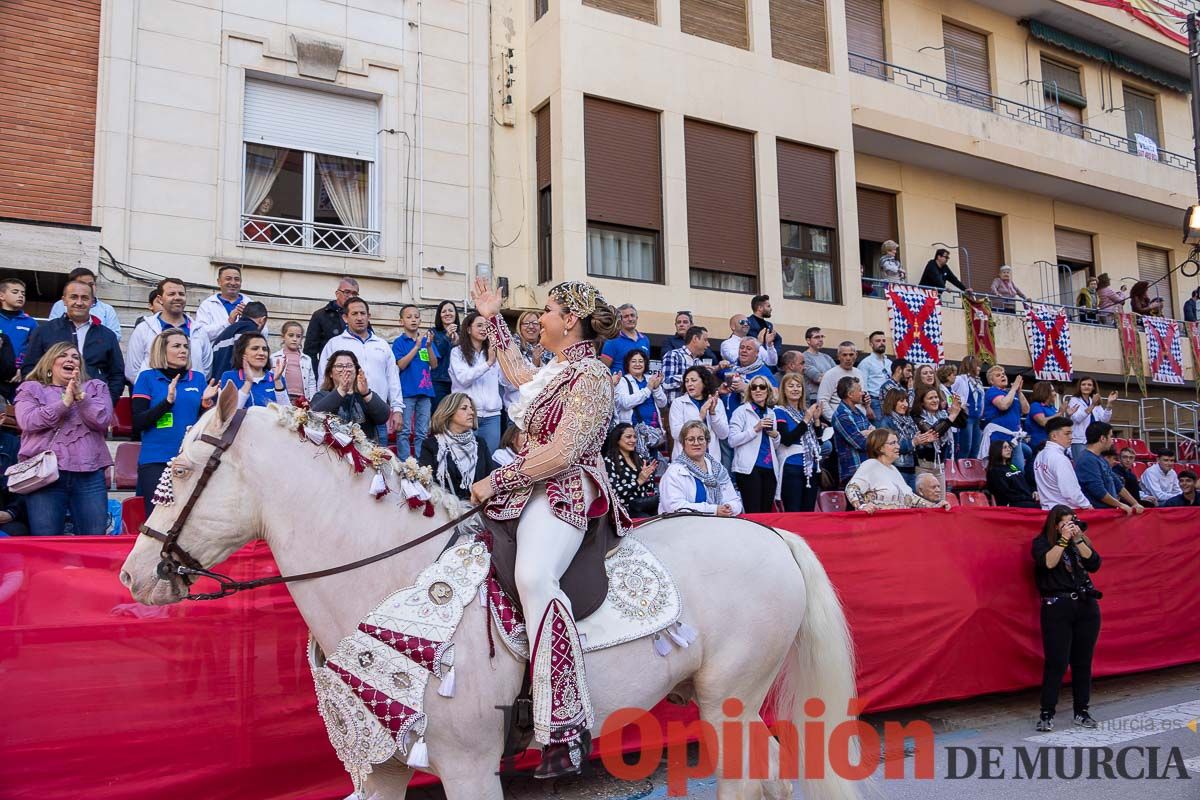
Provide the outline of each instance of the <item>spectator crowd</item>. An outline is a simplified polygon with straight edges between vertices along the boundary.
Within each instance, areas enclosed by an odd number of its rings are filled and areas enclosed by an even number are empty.
[[[613,489],[636,517],[684,510],[721,516],[772,511],[812,512],[822,492],[840,491],[851,510],[948,507],[947,466],[963,457],[986,461],[986,488],[996,504],[1023,507],[1112,508],[1139,514],[1148,506],[1197,505],[1195,472],[1175,469],[1173,454],[1163,451],[1151,467],[1139,471],[1135,452],[1115,448],[1111,420],[1116,391],[1103,396],[1093,377],[1079,377],[1068,400],[1051,381],[1036,382],[1026,397],[1023,378],[970,357],[937,368],[888,357],[886,333],[873,330],[861,355],[855,341],[839,341],[830,353],[820,327],[806,329],[804,346],[787,349],[773,323],[770,297],[761,294],[718,335],[680,311],[657,359],[632,303],[619,306],[620,331],[602,347],[601,359],[611,368],[615,408],[604,456]],[[149,514],[164,471],[188,430],[227,384],[236,386],[242,406],[297,405],[332,414],[361,426],[370,438],[430,467],[443,488],[468,499],[472,483],[515,458],[525,445],[523,432],[508,422],[507,408],[519,399],[498,366],[481,317],[444,300],[426,325],[416,304],[399,308],[400,335],[388,342],[372,326],[372,308],[352,277],[341,278],[331,300],[313,313],[307,325],[287,320],[278,331],[280,346],[271,352],[269,307],[242,292],[241,269],[225,265],[218,274],[218,290],[188,314],[185,282],[169,277],[157,283],[124,346],[116,310],[96,297],[96,276],[88,269],[73,270],[47,322],[25,314],[25,285],[16,278],[0,279],[0,463],[32,462],[19,485],[4,490],[0,529],[9,534],[102,534],[108,526],[108,430],[128,385],[133,435],[141,440],[135,489]],[[515,337],[530,365],[541,366],[554,357],[540,345],[538,313],[527,311],[516,318]],[[949,253],[940,250],[922,274],[922,284],[965,288],[948,266]],[[1085,313],[1111,312],[1113,292],[1102,277],[1079,295]],[[890,277],[905,278],[894,243],[886,243],[879,268]],[[1002,298],[1026,298],[1005,268],[991,291]],[[38,483],[26,479],[48,464],[56,468]]]

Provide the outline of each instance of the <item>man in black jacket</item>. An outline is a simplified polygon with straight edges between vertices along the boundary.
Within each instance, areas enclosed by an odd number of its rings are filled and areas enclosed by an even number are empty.
[[[340,281],[333,300],[313,313],[306,331],[303,351],[311,360],[314,372],[317,370],[322,350],[327,342],[344,331],[343,308],[348,299],[359,296],[359,283],[353,278],[345,275]]]
[[[944,248],[939,248],[935,253],[935,258],[926,263],[920,282],[920,286],[944,290],[948,281],[965,293],[971,292],[951,270],[948,266],[950,251]]]
[[[92,288],[87,283],[72,281],[65,286],[63,294],[66,315],[41,324],[31,333],[26,346],[25,364],[31,369],[51,345],[60,342],[67,342],[78,346],[82,340],[81,355],[90,377],[104,381],[108,386],[114,405],[123,393],[125,384],[125,366],[117,336],[91,314],[93,298]]]

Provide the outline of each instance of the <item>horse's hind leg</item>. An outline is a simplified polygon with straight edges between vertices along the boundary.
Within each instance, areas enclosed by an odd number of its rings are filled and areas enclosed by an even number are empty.
[[[414,771],[398,761],[392,760],[377,766],[368,777],[364,783],[363,790],[359,796],[364,800],[404,800],[409,782]]]

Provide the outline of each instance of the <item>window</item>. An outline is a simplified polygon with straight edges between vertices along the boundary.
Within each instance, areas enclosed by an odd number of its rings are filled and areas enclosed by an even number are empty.
[[[1094,255],[1092,234],[1056,227],[1055,233],[1059,291],[1059,301],[1062,305],[1073,306],[1079,294],[1086,286],[1088,278],[1094,276]],[[1096,314],[1081,313],[1079,321],[1090,322],[1097,322]]]
[[[883,243],[890,240],[899,242],[896,194],[857,186],[856,191],[857,199],[859,238],[859,262],[866,277],[880,279],[884,277],[879,268]],[[912,268],[906,268],[908,280],[914,283],[920,278],[920,273],[914,274]]]
[[[1137,255],[1139,280],[1151,283],[1148,293],[1149,298],[1161,297],[1163,301],[1162,314],[1167,317],[1174,317],[1174,307],[1169,275],[1170,271],[1170,254],[1167,250],[1139,244],[1137,248]]]
[[[749,45],[748,25],[746,0],[681,0],[680,6],[681,28],[683,33],[693,35],[739,48],[748,49]]]
[[[1002,217],[995,215],[966,209],[958,208],[956,214],[958,241],[958,251],[952,254],[958,257],[959,263],[956,272],[964,284],[975,291],[990,292],[991,283],[999,274],[999,267],[1005,264]]]
[[[534,0],[534,15],[535,21],[538,20],[548,12],[548,6],[549,0]]]
[[[553,278],[552,257],[552,202],[551,179],[551,126],[550,107],[548,103],[535,113],[535,151],[537,194],[538,268],[538,283],[550,282]]]
[[[886,60],[882,0],[846,0],[845,8],[848,42],[850,56],[849,63],[852,71],[881,79],[887,79],[887,72],[883,62]]]
[[[773,57],[822,71],[828,71],[828,53],[825,0],[770,0],[771,47]]]
[[[991,98],[990,63],[987,36],[944,20],[943,31],[946,78],[949,84],[947,92],[948,98],[957,102],[991,111]]]
[[[655,24],[657,23],[657,5],[656,0],[583,0],[583,5]],[[548,2],[548,0],[539,0],[539,2]]]
[[[1125,113],[1129,142],[1129,152],[1157,160],[1158,150],[1162,143],[1159,133],[1156,98],[1125,86],[1123,92]]]
[[[661,282],[660,236],[663,228],[659,112],[593,97],[584,97],[586,211],[587,215],[587,272],[591,276],[650,282]]]
[[[240,239],[247,243],[367,255],[380,254],[380,233],[376,220],[374,187],[377,104],[370,100],[252,79],[246,82],[244,125],[243,202]]]
[[[1041,61],[1042,73],[1042,83],[1047,119],[1048,128],[1076,138],[1083,138],[1083,110],[1086,106],[1086,100],[1083,94],[1080,72],[1077,67],[1061,64],[1043,57]]]
[[[839,285],[836,254],[837,222],[836,169],[834,152],[782,140],[776,140],[781,245],[781,263],[784,297],[830,303],[839,302]]]
[[[757,197],[755,174],[754,137],[751,133],[692,119],[684,119],[688,246],[691,287],[697,288],[754,293],[758,284]]]

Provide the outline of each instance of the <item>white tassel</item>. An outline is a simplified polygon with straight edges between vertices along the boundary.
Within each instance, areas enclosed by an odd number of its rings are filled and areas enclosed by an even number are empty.
[[[698,637],[698,630],[684,622],[680,621],[676,626],[679,633],[689,644],[695,641]]]
[[[486,580],[480,584],[478,592],[478,601],[481,607],[486,608],[488,599],[487,592],[487,585]]]
[[[333,432],[332,436],[334,440],[340,447],[344,448],[348,446],[353,440],[352,436],[348,433],[344,432]]]
[[[689,646],[689,642],[675,630],[675,626],[671,626],[666,629],[667,636],[678,646],[685,649]]]
[[[370,491],[371,495],[378,499],[389,493],[390,490],[382,473],[377,470],[371,482]]]
[[[670,651],[670,645],[660,633],[656,633],[653,638],[653,644],[655,650],[659,656],[666,657]]]
[[[325,434],[324,430],[309,427],[305,427],[304,432],[306,437],[315,444],[319,445],[323,445],[325,441]]]
[[[412,747],[407,760],[407,765],[411,768],[420,769],[429,768],[429,764],[427,748],[423,734]]]
[[[456,683],[455,676],[455,670],[452,665],[449,670],[439,685],[438,694],[443,697],[452,698],[455,694]]]

